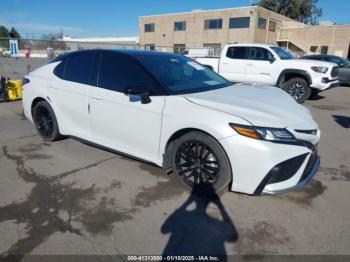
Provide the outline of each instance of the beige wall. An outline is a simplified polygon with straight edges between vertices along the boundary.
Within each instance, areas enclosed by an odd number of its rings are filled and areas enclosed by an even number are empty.
[[[307,26],[300,28],[291,27],[281,28],[280,39],[281,41],[288,40],[303,49],[306,53],[310,54],[312,53],[310,50],[311,46],[317,46],[319,47],[316,53],[320,53],[320,46],[328,46],[328,54],[333,54],[345,57],[347,57],[349,48],[350,38],[350,25],[338,26],[321,26]]]
[[[157,50],[168,51],[172,51],[173,44],[185,44],[187,48],[194,48],[203,47],[203,44],[208,43],[214,44],[217,43],[223,46],[229,43],[252,43],[250,42],[276,44],[277,42],[292,46],[301,51],[309,52],[312,45],[329,46],[329,54],[336,54],[346,57],[348,53],[350,37],[350,26],[309,26],[260,7],[243,7],[229,9],[196,11],[185,13],[150,16],[139,17],[139,33],[141,45],[149,44],[153,44],[157,46]],[[250,28],[236,29],[229,29],[229,19],[234,17],[250,17]],[[204,19],[223,19],[223,24],[222,29],[214,30],[204,30]],[[178,21],[186,21],[186,31],[174,31],[174,23]],[[155,32],[144,33],[144,25],[148,23],[155,23]],[[259,17],[266,19],[266,29],[261,29],[257,27]],[[276,31],[272,32],[268,30],[270,21],[276,22]]]

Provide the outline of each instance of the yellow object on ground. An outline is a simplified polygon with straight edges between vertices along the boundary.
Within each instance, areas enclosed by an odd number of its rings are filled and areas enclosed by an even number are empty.
[[[8,80],[7,83],[7,97],[9,101],[17,100],[22,98],[22,81],[20,80]]]

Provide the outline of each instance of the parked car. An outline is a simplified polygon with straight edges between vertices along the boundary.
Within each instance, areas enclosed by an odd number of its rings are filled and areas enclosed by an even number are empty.
[[[311,96],[319,92],[339,85],[338,76],[338,68],[335,64],[327,62],[304,60],[294,59],[292,55],[281,47],[261,44],[232,44],[224,47],[223,51],[220,58],[198,58],[195,60],[202,64],[210,67],[216,72],[233,82],[247,82],[260,83],[278,86],[290,94],[297,102],[302,103]]]
[[[167,170],[173,170],[186,187],[199,189],[200,193],[210,192],[212,187],[218,192],[230,185],[230,190],[251,194],[275,194],[295,190],[302,187],[315,175],[320,163],[316,151],[320,136],[320,131],[309,110],[298,104],[285,91],[266,85],[234,85],[219,75],[184,56],[166,53],[131,50],[97,50],[74,51],[28,74],[23,81],[23,104],[25,116],[34,123],[41,137],[46,141],[54,141],[63,136],[77,137],[81,139],[124,154],[153,163]]]
[[[186,49],[186,50],[182,52],[182,55],[193,58],[198,57],[214,57],[215,51],[213,48],[192,48],[190,49]]]
[[[345,84],[350,85],[350,61],[338,56],[330,55],[307,55],[309,56],[304,56],[300,58],[303,59],[323,61],[331,62],[337,64],[339,67],[339,78],[340,84]]]

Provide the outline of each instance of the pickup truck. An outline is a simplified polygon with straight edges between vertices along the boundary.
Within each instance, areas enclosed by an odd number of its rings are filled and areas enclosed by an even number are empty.
[[[315,95],[320,92],[339,85],[338,74],[338,66],[333,63],[318,61],[298,59],[294,59],[292,55],[284,49],[278,46],[259,44],[232,44],[225,46],[219,58],[194,58],[197,62],[213,70],[232,82],[237,82],[260,83],[277,86],[290,94],[297,102],[302,103],[310,97]]]

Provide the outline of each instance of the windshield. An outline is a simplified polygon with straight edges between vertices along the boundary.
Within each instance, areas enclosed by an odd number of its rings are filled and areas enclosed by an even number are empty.
[[[166,54],[156,55],[149,55],[137,57],[144,67],[151,72],[151,74],[172,94],[184,94],[208,91],[229,86],[231,83],[211,70],[188,58],[183,56]]]
[[[271,49],[275,51],[280,58],[281,59],[283,60],[294,59],[293,55],[291,53],[280,47],[271,47]]]

